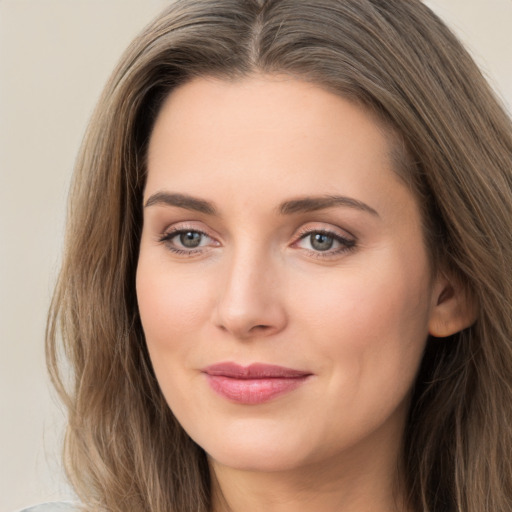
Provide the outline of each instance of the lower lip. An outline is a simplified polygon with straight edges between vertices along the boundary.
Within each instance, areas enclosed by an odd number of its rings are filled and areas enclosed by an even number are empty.
[[[248,405],[254,405],[264,403],[289,392],[293,391],[304,383],[308,376],[288,378],[279,377],[275,378],[240,379],[221,376],[217,376],[207,375],[207,379],[210,386],[215,392],[233,402]]]

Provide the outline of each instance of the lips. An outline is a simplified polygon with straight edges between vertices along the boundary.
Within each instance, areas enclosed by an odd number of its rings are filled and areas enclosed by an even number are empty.
[[[233,402],[248,405],[254,405],[267,402],[279,396],[292,391],[301,386],[312,374],[308,372],[285,367],[260,363],[255,363],[245,367],[231,362],[225,362],[206,367],[202,370],[205,375],[210,386],[216,393]]]

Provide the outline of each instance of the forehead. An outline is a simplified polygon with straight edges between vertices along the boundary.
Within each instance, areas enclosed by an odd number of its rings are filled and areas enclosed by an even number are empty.
[[[286,76],[257,76],[237,81],[227,81],[211,78],[197,78],[175,89],[165,101],[157,118],[150,141],[148,156],[148,187],[158,177],[172,173],[177,179],[180,169],[186,168],[189,176],[208,175],[221,171],[224,179],[234,179],[250,168],[257,176],[271,168],[291,180],[306,179],[312,172],[319,179],[318,168],[341,168],[355,165],[361,173],[379,160],[379,168],[396,168],[393,156],[395,149],[389,129],[361,107],[314,84]]]
[[[382,116],[355,99],[345,97],[316,83],[288,75],[268,74],[256,74],[233,80],[207,76],[194,78],[173,89],[164,101],[158,114],[156,125],[160,124],[164,116],[168,121],[179,118],[182,123],[185,117],[195,123],[195,127],[206,126],[214,122],[217,126],[223,110],[233,126],[237,124],[255,129],[263,127],[267,131],[279,129],[287,123],[294,124],[299,128],[296,122],[312,121],[315,116],[322,115],[322,124],[325,129],[329,129],[341,109],[344,115],[357,113],[361,119],[366,118],[367,124],[380,131],[380,135],[388,136],[391,131]],[[274,115],[270,116],[268,111],[272,111]],[[188,128],[187,123],[181,128]]]

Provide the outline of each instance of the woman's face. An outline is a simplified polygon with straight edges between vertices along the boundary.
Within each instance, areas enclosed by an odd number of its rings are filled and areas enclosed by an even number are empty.
[[[382,451],[397,455],[410,391],[424,349],[436,294],[422,235],[419,209],[414,198],[395,172],[386,130],[361,108],[314,85],[286,77],[258,76],[235,82],[203,78],[194,80],[172,92],[161,110],[149,143],[147,187],[144,196],[144,221],[137,274],[137,295],[143,327],[155,373],[169,406],[186,431],[208,453],[214,465],[269,471],[306,467],[319,462],[377,460]]]

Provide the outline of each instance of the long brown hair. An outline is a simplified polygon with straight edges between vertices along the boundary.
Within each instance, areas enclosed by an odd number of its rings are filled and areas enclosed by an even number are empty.
[[[416,383],[403,448],[405,481],[413,510],[436,512],[511,512],[512,501],[512,124],[470,57],[446,26],[418,0],[176,0],[129,47],[106,87],[92,119],[77,162],[70,200],[65,256],[50,313],[47,331],[48,365],[55,384],[70,411],[64,459],[71,481],[88,509],[124,512],[205,512],[210,510],[210,485],[205,453],[183,431],[162,397],[150,363],[138,315],[134,281],[142,221],[141,208],[146,149],[154,119],[164,98],[178,85],[198,75],[236,79],[257,72],[287,74],[309,80],[373,110],[402,141],[405,177],[423,208],[426,241],[436,266],[457,275],[479,304],[478,320],[472,327],[441,341],[430,338]]]

